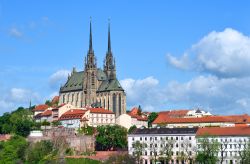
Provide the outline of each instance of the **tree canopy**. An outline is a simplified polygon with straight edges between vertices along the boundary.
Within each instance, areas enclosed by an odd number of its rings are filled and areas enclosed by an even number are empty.
[[[123,149],[127,147],[127,132],[126,128],[122,127],[118,125],[102,125],[104,126],[99,126],[97,127],[96,146],[96,150],[112,150]]]
[[[157,118],[158,114],[159,113],[153,112],[149,114],[151,115],[148,116],[148,127],[152,127],[152,122]]]

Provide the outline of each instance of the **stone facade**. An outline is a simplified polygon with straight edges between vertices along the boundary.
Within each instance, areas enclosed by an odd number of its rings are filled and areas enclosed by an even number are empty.
[[[87,55],[85,58],[84,67],[84,71],[77,72],[74,67],[71,74],[68,79],[65,85],[60,88],[59,105],[64,103],[68,103],[74,106],[80,108],[93,106],[91,107],[102,107],[106,109],[114,112],[116,116],[126,113],[126,95],[124,90],[120,84],[116,76],[116,67],[115,60],[112,53],[111,48],[110,29],[110,25],[108,32],[108,48],[104,62],[104,66],[103,70],[97,67],[97,63],[92,44],[92,38],[91,21],[90,24],[90,32],[89,49]]]

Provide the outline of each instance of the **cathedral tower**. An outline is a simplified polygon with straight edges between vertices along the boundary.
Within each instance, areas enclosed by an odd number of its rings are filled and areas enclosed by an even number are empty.
[[[109,21],[108,30],[108,48],[106,54],[106,56],[104,62],[104,71],[106,74],[108,79],[115,79],[116,77],[116,71],[115,58],[114,60],[111,48],[111,44],[110,29],[110,23]]]
[[[83,99],[82,106],[89,106],[96,102],[96,98],[97,82],[97,70],[96,59],[94,53],[92,42],[92,28],[91,19],[90,22],[90,29],[89,44],[89,48],[87,56],[87,59],[85,56],[85,64],[83,82]]]

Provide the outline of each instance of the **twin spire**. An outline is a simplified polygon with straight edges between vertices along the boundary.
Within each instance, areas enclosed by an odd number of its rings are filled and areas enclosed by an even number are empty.
[[[89,44],[89,53],[93,53],[92,38],[92,19],[90,16],[90,29]],[[111,44],[110,29],[110,19],[107,21],[109,21],[108,26],[108,49],[107,54],[111,54]]]

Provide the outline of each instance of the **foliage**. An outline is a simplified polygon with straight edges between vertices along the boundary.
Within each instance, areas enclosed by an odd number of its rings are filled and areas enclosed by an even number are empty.
[[[153,112],[149,114],[151,115],[148,116],[148,127],[152,127],[152,122],[157,118],[158,114],[159,113]]]
[[[35,127],[35,123],[32,119],[32,112],[28,109],[24,109],[23,107],[19,107],[17,110],[11,113],[4,113],[0,118],[0,133],[3,134],[7,134],[12,133],[20,135],[25,137],[29,134],[31,130],[37,128]]]
[[[11,163],[17,163],[19,161],[23,161],[24,159],[25,153],[24,151],[28,145],[28,144],[24,138],[20,136],[12,136],[11,139],[5,142],[0,142],[0,164]]]
[[[133,157],[127,154],[123,154],[125,155],[114,155],[110,157],[103,163],[106,164],[124,164],[122,163],[127,164],[136,164],[136,159]]]
[[[30,163],[36,163],[41,162],[47,160],[48,160],[47,157],[48,156],[52,153],[53,154],[55,154],[55,152],[53,152],[53,143],[50,141],[45,140],[32,144],[30,144],[26,152],[26,161],[28,161]]]
[[[50,100],[46,100],[45,103],[46,105],[51,106],[52,106],[52,102]]]
[[[93,160],[86,158],[66,158],[66,163],[69,164],[100,164],[101,162],[94,160]]]
[[[89,135],[93,135],[95,130],[94,127],[88,126],[84,127],[80,127],[82,128],[78,129],[78,133],[83,134]]]
[[[128,131],[129,135],[131,133],[137,128],[136,125],[134,125],[130,127]]]
[[[118,125],[107,125],[105,126],[98,126],[97,129],[96,144],[96,150],[112,150],[123,149],[127,147],[127,131],[125,128]]]
[[[199,145],[200,145],[198,150],[197,153],[196,161],[200,163],[208,163],[215,164],[218,160],[218,155],[220,144],[217,140],[214,139],[214,137],[207,135],[206,135],[199,138],[198,139]]]
[[[60,121],[53,121],[52,124],[52,126],[58,126],[62,125]]]
[[[134,151],[136,159],[136,160],[138,164],[141,163],[141,156],[144,151],[146,147],[146,144],[144,143],[140,143],[140,141],[135,141],[137,142],[133,143]]]

